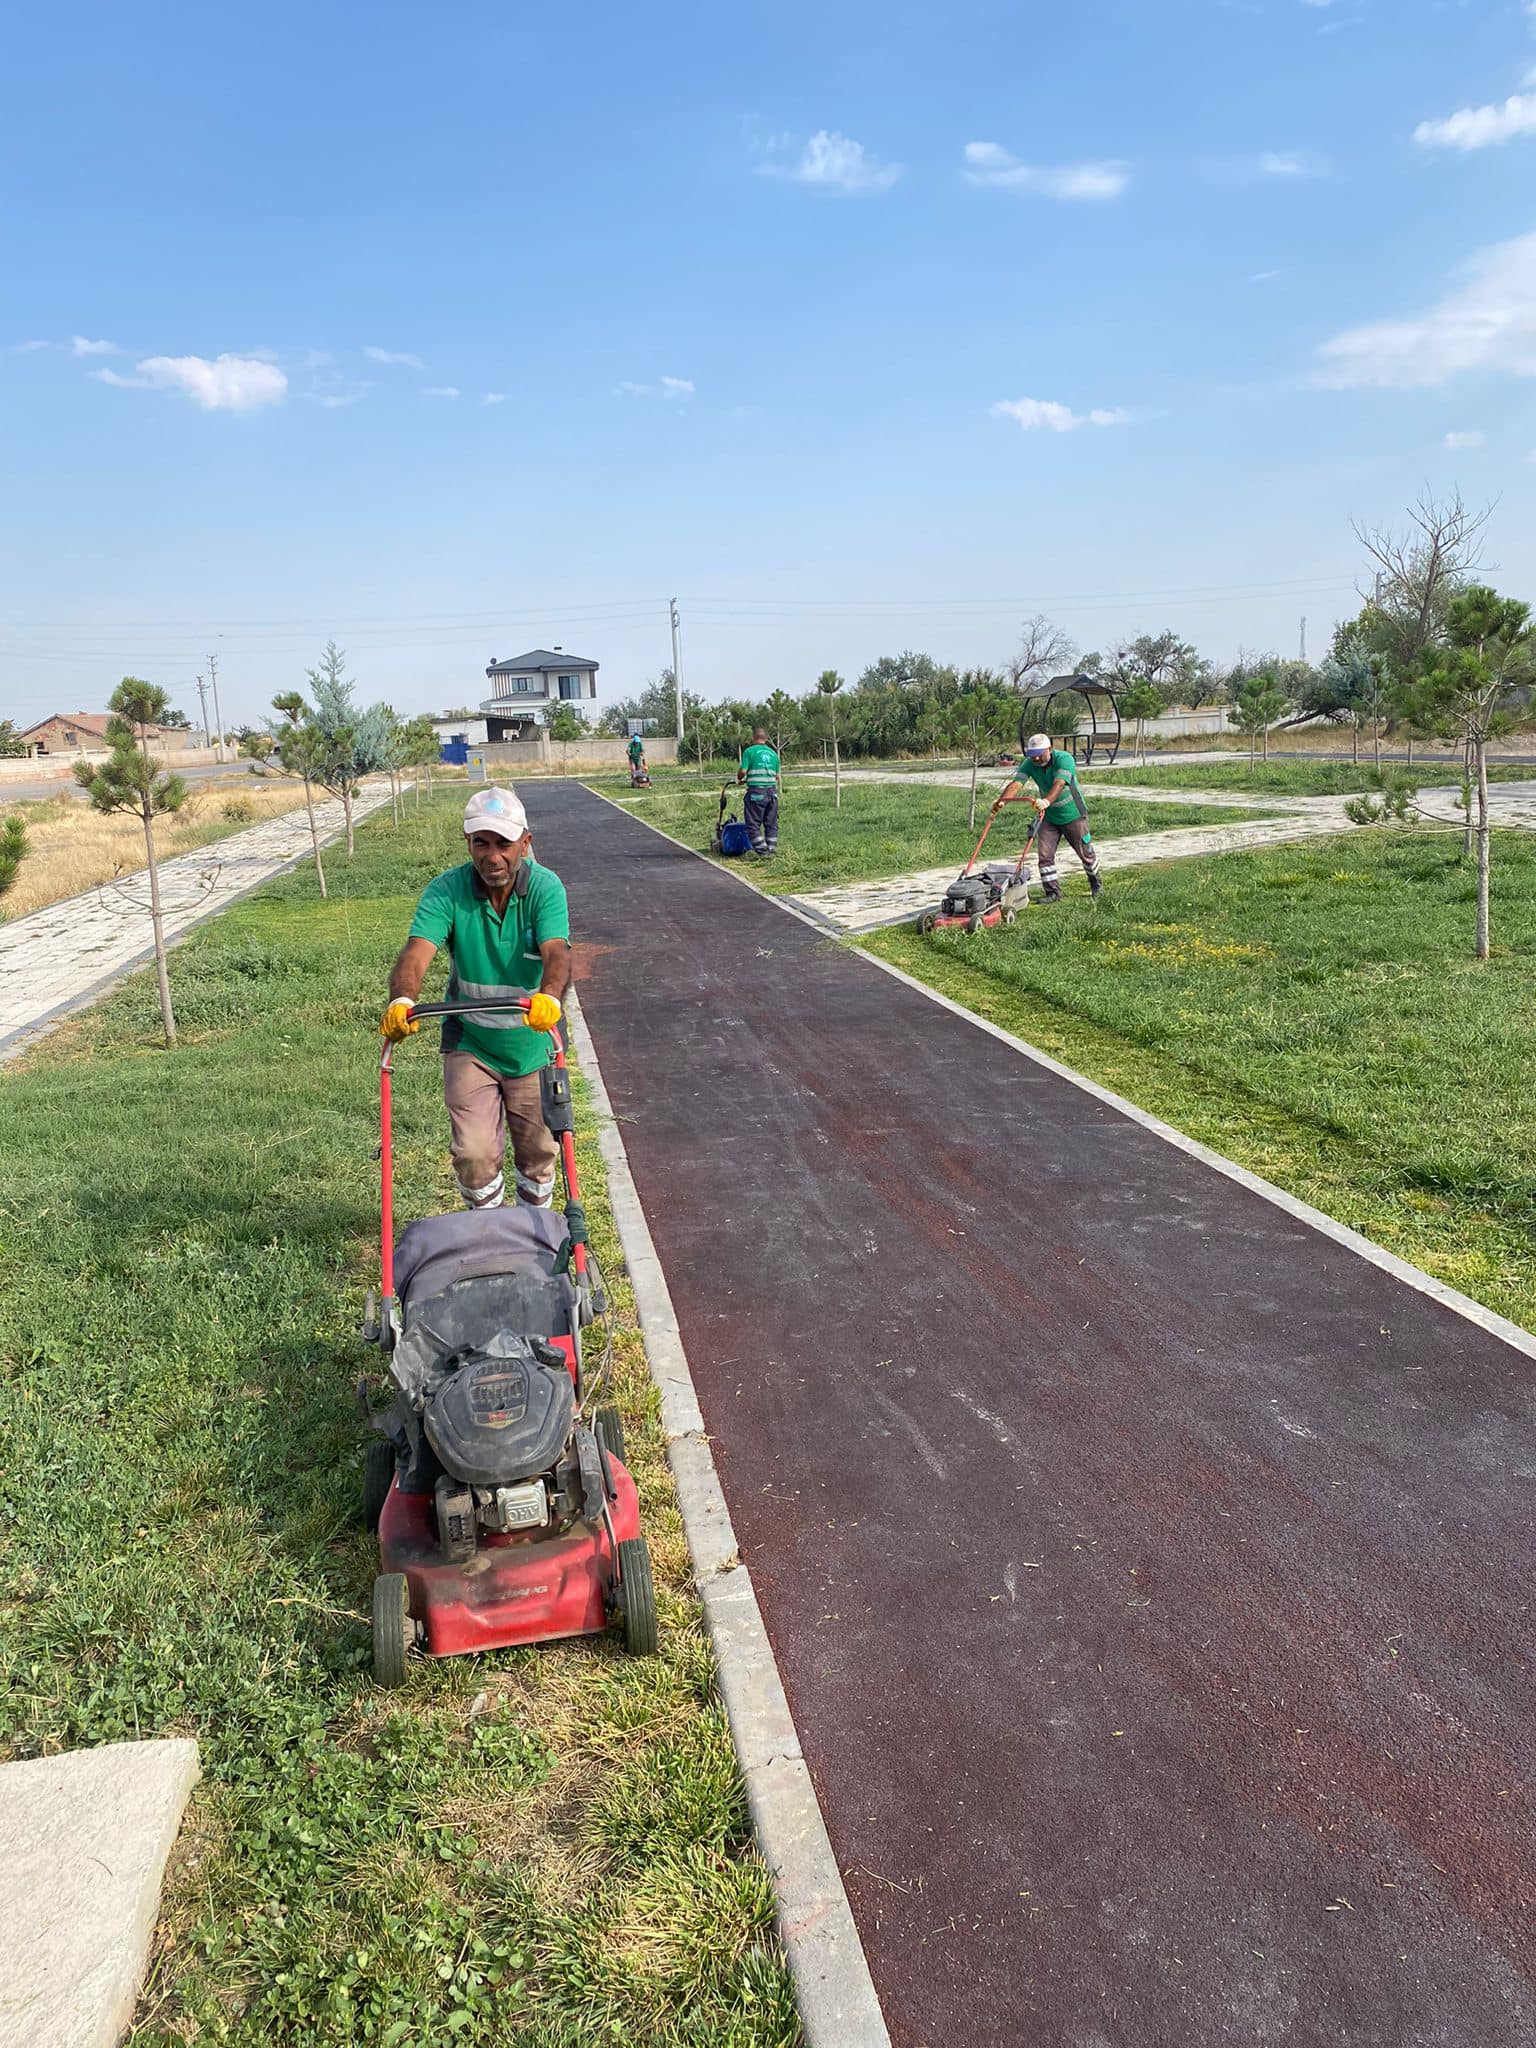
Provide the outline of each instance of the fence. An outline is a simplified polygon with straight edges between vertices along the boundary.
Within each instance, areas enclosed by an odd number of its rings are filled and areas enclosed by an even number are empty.
[[[586,739],[563,745],[542,734],[532,739],[485,744],[469,748],[468,766],[471,779],[477,779],[482,763],[488,776],[498,773],[585,773],[603,767],[619,768],[627,765],[627,741],[620,738]],[[649,765],[674,764],[677,758],[677,741],[673,738],[650,737],[644,742]]]
[[[0,757],[0,788],[7,782],[33,782],[56,779],[63,786],[72,780],[75,762],[83,761],[93,765],[105,762],[110,756],[104,749],[31,757]],[[159,748],[152,746],[150,750],[155,759],[171,770],[215,764],[219,759],[215,748]],[[249,765],[237,759],[235,745],[232,741],[227,748],[227,765],[236,770]]]

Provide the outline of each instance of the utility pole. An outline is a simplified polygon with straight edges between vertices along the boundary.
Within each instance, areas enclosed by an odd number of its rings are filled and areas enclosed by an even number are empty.
[[[1307,617],[1303,615],[1300,622],[1300,660],[1304,665],[1307,660]]]
[[[225,761],[225,739],[217,687],[217,674],[218,658],[216,654],[209,654],[208,665],[213,695],[217,733],[217,749],[218,759],[221,764]]]
[[[199,693],[203,732],[203,745],[205,749],[211,744],[207,708],[207,684],[202,676],[197,676],[195,685]]]
[[[683,693],[680,666],[680,616],[676,597],[670,599],[670,617],[672,641],[672,663],[674,682],[678,752],[678,765],[682,765],[684,736],[683,713]]]

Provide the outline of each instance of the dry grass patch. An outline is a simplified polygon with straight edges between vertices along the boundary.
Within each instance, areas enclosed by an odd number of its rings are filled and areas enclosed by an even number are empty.
[[[0,804],[0,812],[24,819],[30,845],[14,887],[5,900],[4,916],[16,918],[145,867],[143,829],[135,818],[104,815],[70,795],[26,803]],[[156,846],[161,859],[172,858],[304,805],[301,783],[262,783],[249,776],[235,775],[194,784],[182,810],[156,820]]]

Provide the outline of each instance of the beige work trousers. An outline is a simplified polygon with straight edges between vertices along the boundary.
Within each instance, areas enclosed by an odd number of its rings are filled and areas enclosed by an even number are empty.
[[[444,1055],[444,1094],[451,1127],[451,1156],[458,1188],[467,1206],[475,1208],[497,1207],[505,1198],[504,1159],[510,1137],[518,1199],[529,1206],[551,1206],[559,1148],[543,1119],[540,1074],[506,1075],[498,1073],[468,1053],[457,1051]]]

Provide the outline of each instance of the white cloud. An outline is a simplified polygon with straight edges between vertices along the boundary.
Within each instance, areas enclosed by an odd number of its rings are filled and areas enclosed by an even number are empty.
[[[310,401],[326,409],[345,409],[361,401],[374,388],[370,382],[364,382],[354,386],[324,389],[310,392],[306,394]]]
[[[1317,382],[1335,388],[1430,388],[1468,371],[1536,378],[1536,232],[1482,249],[1461,268],[1466,281],[1418,316],[1378,321],[1346,330],[1323,345]]]
[[[431,387],[423,387],[422,395],[434,399],[457,400],[461,394],[458,387],[446,386],[435,386]]]
[[[1269,269],[1251,275],[1249,282],[1257,284],[1269,282],[1281,276],[1282,272],[1278,269]]]
[[[818,130],[801,147],[793,137],[779,137],[767,145],[771,158],[759,167],[764,175],[784,177],[795,182],[846,195],[865,196],[886,191],[902,177],[905,168],[901,164],[883,163],[866,151],[863,145],[837,131]]]
[[[311,371],[331,368],[336,360],[331,352],[323,349],[309,349],[304,359],[304,367]]]
[[[1061,434],[1072,432],[1086,426],[1104,428],[1126,423],[1130,416],[1124,410],[1096,408],[1085,415],[1076,414],[1063,403],[1026,398],[1016,401],[1000,401],[991,407],[992,416],[1012,418],[1025,431],[1042,429]]]
[[[1128,165],[1114,160],[1095,160],[1066,165],[1040,166],[1023,163],[1002,146],[989,142],[972,142],[964,145],[965,179],[974,186],[1029,192],[1066,201],[1102,201],[1119,197],[1129,182]]]
[[[50,348],[52,345],[48,340],[34,339],[12,345],[7,352],[16,355],[32,353]]]
[[[414,354],[406,352],[392,352],[376,345],[370,345],[365,347],[363,352],[366,358],[381,365],[403,367],[419,371],[425,367],[423,361]]]
[[[643,398],[660,397],[684,403],[695,395],[695,386],[692,380],[669,376],[662,376],[657,383],[644,383],[626,380],[615,387],[617,395]]]
[[[1482,430],[1448,431],[1444,437],[1443,444],[1446,450],[1453,452],[1481,447],[1485,441],[1485,434]]]
[[[1297,151],[1275,152],[1262,152],[1257,161],[1257,168],[1263,175],[1282,178],[1305,178],[1323,175],[1325,167],[1319,159],[1305,152]]]
[[[480,401],[483,406],[490,406],[499,405],[505,402],[506,394],[499,392],[486,392]]]
[[[1512,94],[1502,104],[1462,109],[1443,119],[1422,121],[1414,130],[1413,139],[1422,148],[1450,148],[1468,152],[1502,144],[1520,136],[1536,134],[1536,91]]]
[[[196,356],[173,357],[157,356],[138,362],[134,377],[124,377],[105,369],[89,373],[100,381],[122,388],[180,391],[201,409],[243,411],[282,401],[288,391],[288,379],[281,369],[263,359],[227,353],[212,360]]]
[[[93,340],[77,335],[71,339],[71,355],[76,359],[119,354],[120,350],[116,344],[105,340]]]

